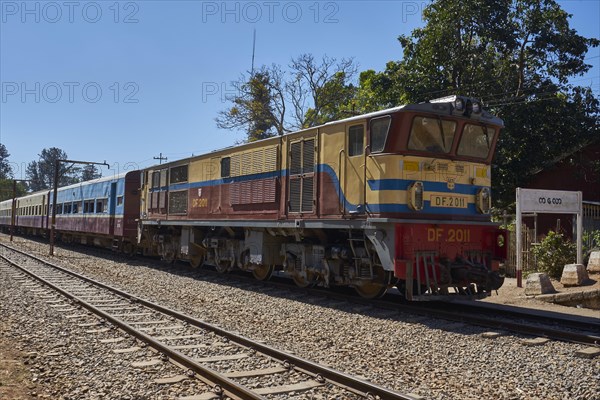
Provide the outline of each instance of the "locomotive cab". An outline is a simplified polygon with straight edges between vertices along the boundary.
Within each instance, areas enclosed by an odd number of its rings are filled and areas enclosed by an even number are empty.
[[[371,120],[369,136],[371,143],[369,156],[365,162],[367,191],[365,208],[369,210],[372,218],[378,218],[387,235],[394,237],[393,275],[398,281],[398,288],[408,299],[423,300],[461,296],[484,297],[504,283],[499,267],[506,257],[506,233],[490,222],[491,194],[491,163],[502,121],[482,109],[477,100],[459,96],[451,96],[426,103],[404,106],[400,112],[391,114],[388,133],[378,130],[373,123],[383,117]]]

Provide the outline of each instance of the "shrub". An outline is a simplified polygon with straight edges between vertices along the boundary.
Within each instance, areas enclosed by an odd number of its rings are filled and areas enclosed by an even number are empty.
[[[577,253],[576,250],[576,244],[565,238],[563,234],[550,231],[544,239],[536,246],[532,248],[532,252],[537,260],[537,271],[547,273],[551,278],[560,279],[564,265],[576,262]]]
[[[587,265],[590,256],[592,251],[600,251],[600,230],[594,230],[592,231],[584,232],[582,239],[583,243],[583,259],[584,265]]]

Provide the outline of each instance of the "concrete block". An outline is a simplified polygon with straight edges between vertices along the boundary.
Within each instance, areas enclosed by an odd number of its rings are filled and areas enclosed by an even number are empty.
[[[561,279],[561,283],[565,286],[579,286],[583,284],[589,277],[587,272],[585,268],[582,264],[569,264],[564,267]]]
[[[529,275],[528,276],[526,281],[525,292],[526,295],[538,295],[543,294],[554,293],[555,290],[547,274],[543,273],[534,273]]]
[[[485,338],[491,339],[495,339],[503,335],[503,333],[499,332],[484,332],[483,334],[482,332],[482,337]]]
[[[528,346],[537,346],[542,345],[550,341],[550,339],[546,338],[538,337],[536,338],[530,339],[526,339],[522,340],[522,343]]]
[[[577,357],[586,358],[591,358],[589,359],[596,357],[600,355],[600,348],[594,347],[590,347],[583,349],[576,352],[575,354]]]
[[[600,251],[594,251],[592,252],[591,252],[587,267],[587,271],[595,273],[600,273]]]

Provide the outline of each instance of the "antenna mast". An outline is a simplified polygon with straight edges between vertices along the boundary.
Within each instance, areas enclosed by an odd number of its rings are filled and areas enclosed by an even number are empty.
[[[251,77],[253,76],[254,72],[254,67],[255,53],[256,35],[256,28],[254,28],[253,35],[253,47],[252,54],[251,73]]]

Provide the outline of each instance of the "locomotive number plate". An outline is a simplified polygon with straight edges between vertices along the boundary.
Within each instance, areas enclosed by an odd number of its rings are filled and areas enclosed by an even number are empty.
[[[431,195],[430,199],[430,203],[431,207],[438,207],[459,208],[467,208],[468,204],[467,199],[465,196]]]

